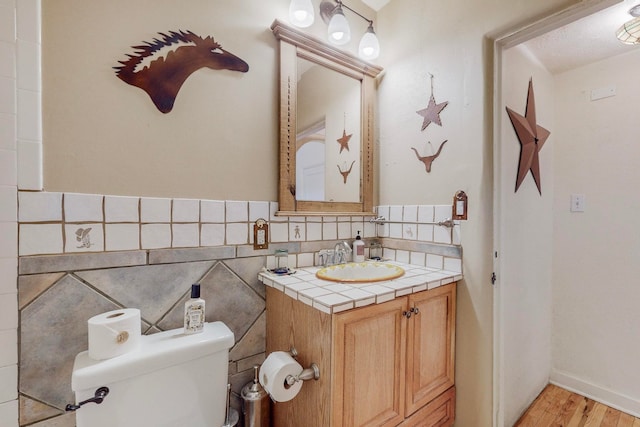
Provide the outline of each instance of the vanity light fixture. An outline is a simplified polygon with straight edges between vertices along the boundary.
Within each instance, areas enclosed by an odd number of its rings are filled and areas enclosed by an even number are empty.
[[[622,43],[629,44],[640,44],[640,4],[633,7],[629,10],[629,14],[634,17],[634,18],[624,23],[616,32],[616,36]]]
[[[292,25],[302,28],[306,28],[312,25],[315,17],[313,5],[311,0],[291,0],[289,8],[289,18]]]
[[[351,33],[349,25],[343,11],[343,7],[352,12],[369,23],[367,30],[360,41],[358,51],[360,58],[367,60],[372,60],[378,58],[380,51],[380,47],[378,39],[373,28],[373,21],[365,17],[351,8],[344,4],[342,0],[336,0],[337,4],[331,13],[331,17],[328,24],[328,37],[330,42],[337,45],[343,45],[348,43],[351,38]]]

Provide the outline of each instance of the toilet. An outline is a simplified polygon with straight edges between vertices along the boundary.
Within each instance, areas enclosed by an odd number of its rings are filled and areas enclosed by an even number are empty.
[[[234,333],[222,322],[205,323],[203,333],[185,335],[182,328],[162,332],[151,335],[142,336],[139,349],[110,359],[98,361],[90,358],[87,351],[79,353],[75,359],[72,376],[72,387],[77,403],[95,397],[97,388],[106,387],[110,390],[99,405],[90,401],[76,410],[76,427],[220,427],[225,423],[226,395],[228,376],[229,349],[234,345]]]

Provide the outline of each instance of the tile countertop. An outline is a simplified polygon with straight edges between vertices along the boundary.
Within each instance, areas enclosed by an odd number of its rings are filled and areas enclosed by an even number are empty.
[[[290,297],[329,314],[336,313],[373,304],[378,304],[392,300],[398,297],[439,287],[462,279],[463,275],[457,272],[425,267],[390,261],[384,262],[399,266],[405,270],[405,274],[397,279],[368,283],[343,283],[319,279],[315,274],[322,267],[306,267],[296,269],[294,274],[288,275],[277,275],[264,269],[258,275],[259,280],[265,285],[281,291]]]

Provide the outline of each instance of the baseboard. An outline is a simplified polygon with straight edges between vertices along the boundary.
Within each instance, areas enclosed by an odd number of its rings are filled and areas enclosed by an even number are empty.
[[[634,416],[640,418],[640,401],[631,397],[619,393],[614,391],[583,380],[561,371],[553,370],[551,374],[550,382],[553,384],[579,394],[596,401]]]

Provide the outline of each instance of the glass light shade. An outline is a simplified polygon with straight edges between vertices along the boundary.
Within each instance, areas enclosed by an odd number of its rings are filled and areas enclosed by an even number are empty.
[[[304,28],[308,27],[313,24],[314,20],[314,11],[313,6],[311,0],[291,0],[289,11],[289,18],[292,25],[299,27]]]
[[[380,47],[378,39],[373,29],[372,25],[370,25],[360,41],[359,46],[358,53],[359,51],[359,57],[365,60],[371,60],[376,59],[379,55],[380,51]]]
[[[349,42],[351,37],[349,24],[343,13],[341,6],[338,6],[331,19],[328,26],[328,33],[329,41],[334,44],[339,45],[343,45]]]
[[[640,44],[640,17],[637,17],[623,24],[616,32],[616,37],[622,42],[626,44]]]

